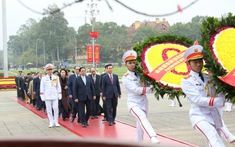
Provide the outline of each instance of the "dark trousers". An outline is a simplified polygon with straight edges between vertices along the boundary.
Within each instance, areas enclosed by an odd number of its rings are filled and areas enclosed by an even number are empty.
[[[92,109],[91,112],[91,116],[98,116],[99,108],[100,96],[98,95],[96,95],[96,99],[91,101],[93,102],[90,104],[92,104],[91,109]]]
[[[42,101],[40,95],[41,94],[36,94],[36,107],[39,109],[45,109],[45,102]]]
[[[113,97],[111,98],[106,98],[107,111],[108,121],[110,122],[114,122],[115,121],[116,113],[117,106],[118,102],[118,98],[113,95]]]
[[[18,87],[17,90],[17,98],[20,98],[20,91]]]
[[[103,105],[104,118],[107,118],[107,110],[106,101],[105,99],[104,101],[102,97],[103,104]]]
[[[70,99],[70,103],[72,104],[72,117],[75,118],[76,118],[77,113],[78,115],[79,118],[79,113],[78,112],[79,108],[78,103],[75,102],[74,99]]]
[[[86,124],[87,123],[90,116],[91,108],[91,100],[88,100],[88,99],[84,101],[79,101],[78,104],[79,114],[80,120],[82,124]],[[85,110],[85,106],[86,108],[86,113]]]
[[[33,100],[32,101],[33,106],[37,105],[36,104],[36,98]]]
[[[62,100],[59,100],[59,111],[62,115],[62,118],[66,119],[64,118],[69,118],[69,112],[66,112],[62,103]]]
[[[22,100],[26,100],[25,99],[24,89],[22,87],[20,91],[19,89],[20,97]]]

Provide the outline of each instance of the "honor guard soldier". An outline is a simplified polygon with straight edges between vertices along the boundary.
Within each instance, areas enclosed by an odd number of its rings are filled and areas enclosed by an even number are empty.
[[[190,107],[189,115],[193,128],[197,130],[202,133],[207,140],[207,146],[214,147],[225,147],[225,146],[221,138],[220,134],[223,134],[227,140],[231,143],[235,142],[235,138],[229,131],[223,121],[222,116],[222,107],[224,106],[225,100],[224,96],[221,94],[215,95],[215,86],[211,86],[210,81],[210,77],[202,73],[201,71],[203,67],[203,55],[202,53],[203,47],[199,45],[193,45],[187,49],[184,55],[185,60],[187,61],[191,68],[189,75],[182,80],[181,85],[183,91],[189,99],[191,108]]]
[[[124,54],[122,59],[126,66],[128,70],[124,75],[122,78],[123,85],[124,85],[128,93],[127,104],[129,112],[136,118],[136,127],[137,131],[136,136],[136,141],[139,142],[143,141],[144,130],[145,131],[149,137],[152,143],[157,144],[161,143],[160,142],[157,138],[156,133],[147,118],[148,108],[148,102],[146,94],[152,92],[152,88],[150,87],[142,86],[143,82],[140,81],[140,77],[138,75],[135,71],[136,65],[136,60],[137,54],[134,50],[130,50],[125,53]]]
[[[62,96],[61,91],[61,87],[59,79],[59,77],[52,74],[53,66],[52,64],[47,64],[45,67],[47,73],[46,75],[42,77],[40,87],[40,94],[42,101],[45,101],[46,106],[47,114],[50,124],[49,123],[49,128],[52,128],[54,125],[58,127],[60,126],[58,122],[58,100],[61,100]],[[52,108],[54,112],[54,116],[53,118],[52,112]]]

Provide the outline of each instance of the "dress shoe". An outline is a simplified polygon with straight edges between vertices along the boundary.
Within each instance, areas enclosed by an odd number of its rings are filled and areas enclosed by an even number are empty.
[[[50,123],[49,128],[52,128],[54,126],[51,124]]]
[[[84,123],[82,123],[82,127],[84,127],[85,129],[86,125],[85,123]]]
[[[116,124],[115,120],[114,122],[113,120],[113,124]]]
[[[229,144],[230,143],[234,143],[235,141],[235,136],[231,135],[228,139]]]
[[[152,137],[151,137],[150,141],[151,139],[151,143],[155,144],[159,144],[160,142],[157,138],[156,136]]]
[[[109,126],[112,126],[114,124],[111,122],[109,122]]]
[[[74,119],[76,118],[72,117],[71,120],[71,122],[74,122]]]
[[[58,123],[55,124],[56,127],[60,127],[60,124]]]
[[[93,119],[96,117],[94,116],[90,117]]]
[[[62,118],[63,121],[67,120],[65,119],[67,118]]]
[[[223,111],[230,112],[233,110],[231,109],[225,108],[227,109],[223,109]]]
[[[108,120],[104,117],[102,121],[106,121]]]
[[[98,116],[93,116],[96,118],[98,118]]]

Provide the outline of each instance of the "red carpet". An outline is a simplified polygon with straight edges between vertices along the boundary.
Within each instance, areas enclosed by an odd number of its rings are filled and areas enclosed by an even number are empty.
[[[133,141],[135,140],[135,136],[136,128],[133,126],[129,124],[123,123],[125,122],[116,121],[116,124],[112,126],[109,126],[107,122],[102,122],[102,116],[98,116],[100,117],[97,119],[90,119],[89,121],[89,125],[87,128],[83,128],[79,122],[78,124],[76,119],[72,124],[69,119],[64,121],[60,118],[59,117],[59,122],[61,125],[79,136],[86,138],[111,138],[120,140]],[[196,146],[176,139],[160,134],[156,134],[158,135],[158,139],[161,141],[161,145],[172,147],[196,147]],[[18,103],[30,110],[39,116],[43,118],[47,118],[46,113],[41,110],[41,111],[36,110],[36,108],[29,104],[26,104],[25,102],[18,100]],[[144,138],[146,142],[150,142],[146,134]],[[16,98],[13,99],[17,100]]]
[[[43,119],[47,118],[47,116],[45,112],[41,110],[41,111],[36,110],[36,109],[37,108],[32,106],[34,105],[28,104],[24,101],[19,100],[16,98],[12,98],[14,99],[20,104],[26,108],[32,111],[32,112],[36,114],[42,118],[45,118]]]

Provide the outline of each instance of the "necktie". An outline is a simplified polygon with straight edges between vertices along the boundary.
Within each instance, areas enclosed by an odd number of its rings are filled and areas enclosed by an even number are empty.
[[[201,72],[199,72],[199,76],[204,83],[204,78]]]
[[[51,76],[50,75],[50,80],[52,80]]]
[[[110,79],[112,84],[113,84],[113,79],[111,73],[110,75]]]
[[[134,74],[137,78],[138,77],[137,72],[134,72]]]

